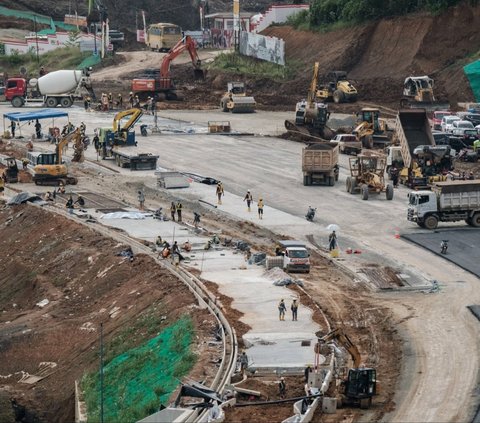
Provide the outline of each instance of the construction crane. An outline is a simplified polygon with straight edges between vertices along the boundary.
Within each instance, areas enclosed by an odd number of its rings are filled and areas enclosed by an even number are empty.
[[[132,84],[132,92],[143,98],[150,96],[158,100],[165,98],[168,100],[174,100],[178,99],[175,84],[170,72],[170,66],[173,60],[185,51],[189,52],[194,70],[194,79],[204,79],[205,75],[201,67],[201,63],[195,45],[195,41],[189,36],[185,36],[163,58],[160,66],[160,70],[148,70],[146,77],[133,79]]]
[[[285,126],[287,130],[306,135],[311,135],[318,136],[322,138],[331,138],[332,132],[326,125],[330,114],[328,111],[327,104],[316,102],[316,97],[319,69],[319,62],[315,62],[313,72],[312,78],[307,95],[307,99],[301,101],[296,104],[295,117],[295,121],[287,120],[285,122]],[[329,134],[326,133],[328,128]]]
[[[347,350],[351,357],[353,362],[353,367],[348,370],[347,378],[342,380],[339,388],[340,398],[342,402],[359,404],[361,409],[369,408],[372,402],[372,398],[376,393],[376,369],[370,368],[362,367],[361,356],[358,349],[342,329],[337,328],[322,336],[321,332],[316,333],[319,345],[325,344],[332,341],[336,341]],[[320,347],[316,349],[320,352]]]

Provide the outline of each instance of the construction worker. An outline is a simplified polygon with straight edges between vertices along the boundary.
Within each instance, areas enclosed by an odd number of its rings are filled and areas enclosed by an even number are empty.
[[[109,92],[107,98],[108,96],[109,109],[113,109],[113,96],[111,92]]]
[[[47,201],[52,201],[53,203],[54,199],[51,192],[49,191],[47,191],[44,196],[44,200]]]
[[[12,138],[15,138],[16,123],[13,121],[12,120],[10,125],[11,129],[11,134]]]
[[[81,195],[78,195],[77,199],[74,203],[74,204],[78,204],[80,208],[85,206],[85,201]]]
[[[129,95],[129,100],[130,108],[133,108],[134,106],[134,96],[133,92],[130,92]]]
[[[284,321],[285,319],[286,306],[284,300],[285,299],[281,299],[281,300],[278,305],[279,315],[279,319],[280,321]]]
[[[183,207],[181,202],[179,200],[176,205],[177,216],[178,218],[178,222],[182,222],[182,207]]]
[[[393,185],[396,189],[398,186],[399,175],[399,171],[395,164],[394,163],[390,169],[390,173],[393,184]]]
[[[171,204],[170,209],[171,217],[172,221],[176,221],[175,220],[176,207],[175,202],[172,201]]]
[[[180,250],[178,246],[177,241],[175,241],[172,247],[172,254],[177,254],[179,258],[180,261],[185,259],[183,255],[180,252]]]
[[[280,378],[279,387],[279,394],[281,398],[285,398],[286,390],[286,383],[284,377],[282,377]]]
[[[60,183],[58,190],[58,193],[61,194],[65,194],[65,188],[63,184],[64,183]]]
[[[22,161],[22,166],[24,171],[28,170],[28,168],[29,160],[27,158],[23,158]]]
[[[250,191],[251,190],[247,190],[247,192],[245,196],[243,201],[245,201],[247,202],[248,212],[252,211],[251,210],[251,204],[253,201],[253,197]]]
[[[66,207],[68,211],[69,214],[72,214],[73,212],[74,204],[72,196],[70,195],[66,203]]]
[[[478,139],[473,142],[473,151],[476,152],[478,150],[480,150],[480,139]]]
[[[84,99],[84,110],[87,111],[88,111],[89,107],[89,103],[88,96],[85,96]]]
[[[297,299],[294,299],[291,305],[292,317],[292,321],[297,321],[298,304],[296,300]]]
[[[161,236],[159,236],[161,235],[157,236],[155,243],[158,248],[162,247],[163,243],[163,240]]]
[[[123,109],[123,98],[121,93],[119,93],[117,97],[117,106],[119,109]]]
[[[141,108],[140,100],[138,96],[139,95],[135,95],[134,100],[134,107],[139,108]]]
[[[47,72],[46,71],[44,67],[45,66],[41,66],[39,71],[39,75],[40,77],[46,75]]]
[[[144,206],[145,198],[144,194],[142,190],[138,190],[137,196],[139,203],[139,208],[142,212],[144,210]]]
[[[329,236],[329,251],[336,249],[337,243],[337,238],[336,233],[337,232],[333,231],[332,232]]]
[[[146,114],[150,114],[150,113],[152,109],[152,98],[148,96],[147,101],[144,106]]]
[[[259,219],[263,219],[263,210],[264,206],[263,199],[260,197],[257,203],[258,211],[258,213]]]
[[[196,227],[197,229],[200,223],[200,219],[201,215],[199,213],[195,212],[194,213],[194,221],[193,221],[195,229]]]
[[[221,205],[222,203],[221,199],[224,194],[223,184],[220,180],[217,184],[216,190],[216,194],[218,199],[218,204]]]
[[[1,176],[0,177],[0,195],[3,196],[4,194],[5,186],[4,175],[3,175]]]
[[[35,125],[36,137],[37,139],[41,139],[42,138],[41,129],[41,125],[38,119],[37,118]]]
[[[244,350],[239,358],[240,365],[240,369],[243,375],[248,366],[248,357],[245,352]]]

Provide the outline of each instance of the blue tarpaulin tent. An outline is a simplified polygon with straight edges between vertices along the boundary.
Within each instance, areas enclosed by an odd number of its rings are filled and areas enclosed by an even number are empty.
[[[28,112],[12,112],[3,114],[3,123],[4,131],[8,129],[5,126],[5,119],[9,119],[10,121],[18,123],[19,129],[21,134],[21,129],[20,122],[31,121],[46,119],[52,119],[54,127],[54,119],[61,117],[69,117],[68,112],[52,109],[39,109],[39,110]]]

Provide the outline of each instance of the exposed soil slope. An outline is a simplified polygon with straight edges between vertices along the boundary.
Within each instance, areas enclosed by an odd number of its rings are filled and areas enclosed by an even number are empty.
[[[123,247],[83,226],[44,210],[29,206],[16,206],[0,210],[1,231],[0,252],[2,259],[0,265],[0,355],[0,404],[5,413],[12,413],[8,398],[12,397],[34,417],[28,421],[63,422],[74,420],[74,382],[98,366],[99,325],[103,322],[107,355],[113,349],[112,341],[121,332],[147,314],[158,323],[152,328],[143,328],[125,340],[133,347],[152,337],[151,330],[158,331],[174,322],[177,317],[187,314],[193,317],[199,336],[193,349],[202,356],[193,371],[196,377],[207,377],[212,366],[206,363],[212,359],[204,340],[210,337],[214,326],[213,319],[205,312],[194,307],[194,298],[185,286],[146,256],[138,255],[132,262],[116,255]],[[57,366],[52,374],[34,384],[19,383],[22,373],[37,374],[40,362],[55,362]],[[44,298],[51,302],[43,308],[35,305]],[[9,414],[0,415],[0,421],[9,421]]]

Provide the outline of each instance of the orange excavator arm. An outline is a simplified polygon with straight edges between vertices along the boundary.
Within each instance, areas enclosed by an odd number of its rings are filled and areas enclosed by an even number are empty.
[[[201,71],[201,63],[196,49],[194,40],[189,36],[185,36],[172,48],[168,54],[164,56],[160,68],[160,74],[161,78],[170,78],[170,65],[173,60],[186,50],[189,52],[195,71],[196,75]]]

